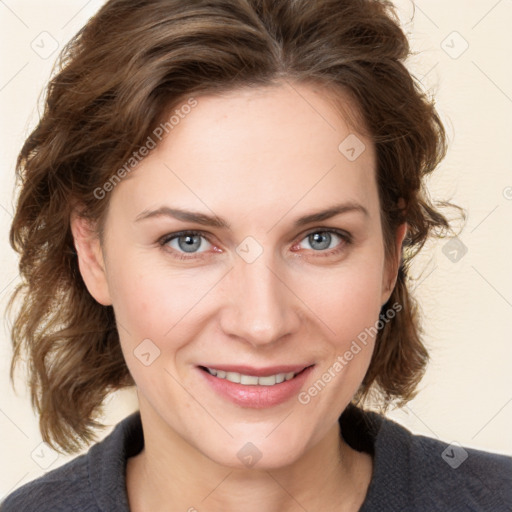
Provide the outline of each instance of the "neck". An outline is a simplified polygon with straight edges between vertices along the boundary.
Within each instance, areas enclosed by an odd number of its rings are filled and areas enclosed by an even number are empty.
[[[371,476],[372,465],[371,456],[354,451],[342,438],[338,423],[332,426],[322,440],[292,463],[276,469],[239,469],[219,465],[198,451],[174,432],[151,410],[143,408],[141,403],[141,413],[144,429],[144,449],[140,454],[128,460],[127,473],[127,484],[130,509],[134,512],[149,510],[157,512],[171,509],[192,512],[221,512],[242,510],[246,511],[291,512],[318,509],[328,511],[332,510],[357,511],[364,500]]]

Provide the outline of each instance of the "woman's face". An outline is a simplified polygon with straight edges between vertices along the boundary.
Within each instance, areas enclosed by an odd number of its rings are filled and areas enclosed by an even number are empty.
[[[179,119],[165,139],[111,192],[100,262],[105,272],[86,281],[92,294],[99,298],[99,288],[106,290],[100,302],[113,304],[125,360],[137,386],[145,428],[151,427],[219,463],[235,467],[260,457],[259,467],[276,467],[291,463],[319,442],[334,425],[362,382],[375,344],[367,329],[374,326],[395,277],[386,265],[375,174],[375,151],[369,140],[352,132],[321,91],[307,85],[283,86],[236,91],[222,96],[196,96],[197,105]]]

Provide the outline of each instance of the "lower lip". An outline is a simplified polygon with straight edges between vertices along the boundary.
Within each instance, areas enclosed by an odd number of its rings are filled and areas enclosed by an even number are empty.
[[[272,386],[252,385],[243,385],[213,376],[208,372],[198,368],[198,370],[203,376],[211,387],[219,394],[237,405],[244,407],[259,409],[267,408],[278,405],[297,395],[308,377],[314,366],[310,366],[292,379]]]

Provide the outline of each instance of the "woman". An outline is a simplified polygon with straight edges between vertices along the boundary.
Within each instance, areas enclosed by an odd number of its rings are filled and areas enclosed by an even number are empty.
[[[424,96],[404,66],[409,47],[388,2],[372,0],[322,1],[218,0],[210,2],[110,0],[65,49],[61,69],[50,83],[44,116],[22,149],[17,168],[23,182],[10,239],[21,258],[22,283],[13,299],[22,299],[13,328],[14,368],[24,353],[28,353],[32,396],[44,440],[70,453],[92,440],[102,402],[111,390],[136,384],[140,411],[121,422],[110,436],[73,461],[18,489],[5,500],[1,511],[28,510],[119,511],[318,510],[511,510],[511,458],[465,449],[413,434],[362,405],[373,396],[383,407],[411,399],[429,358],[420,338],[416,310],[407,287],[407,264],[428,238],[450,229],[447,221],[423,193],[423,181],[445,155],[444,130],[432,103]]]

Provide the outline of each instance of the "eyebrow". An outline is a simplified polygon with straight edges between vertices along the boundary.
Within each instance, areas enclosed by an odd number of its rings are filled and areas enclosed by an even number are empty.
[[[215,215],[209,215],[199,212],[168,207],[169,206],[163,206],[153,210],[143,210],[135,219],[136,222],[157,217],[170,217],[178,220],[191,222],[206,226],[231,230],[231,226],[227,221]],[[324,221],[338,215],[351,212],[361,212],[365,217],[369,217],[369,212],[365,207],[357,203],[350,202],[350,203],[337,204],[323,210],[302,216],[295,220],[294,227],[297,228],[307,224]]]

